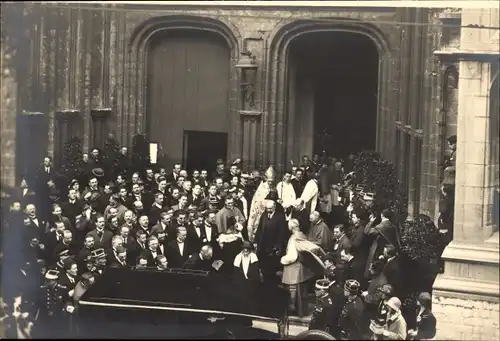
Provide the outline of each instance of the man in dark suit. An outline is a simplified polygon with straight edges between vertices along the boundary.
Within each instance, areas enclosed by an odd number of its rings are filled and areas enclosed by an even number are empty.
[[[219,246],[217,240],[218,236],[218,231],[215,222],[216,211],[209,211],[205,213],[205,218],[203,226],[203,232],[204,238],[203,243],[212,246],[217,256],[217,251]]]
[[[168,240],[173,240],[174,236],[169,236],[170,229],[172,222],[173,211],[168,211],[170,212],[161,212],[159,222],[151,228],[151,235],[153,235],[159,238],[162,237],[162,238],[166,238]]]
[[[187,236],[186,240],[194,250],[199,250],[204,244],[204,240],[206,240],[206,236],[204,234],[204,217],[200,212],[196,212],[193,220],[191,224],[186,228],[187,232]]]
[[[220,261],[218,265],[213,257],[213,249],[210,245],[206,245],[202,247],[199,253],[194,254],[183,264],[182,268],[186,269],[213,272],[218,271],[214,265],[222,266]]]
[[[345,227],[342,223],[334,227],[333,234],[335,240],[333,250],[339,274],[343,278],[350,278],[348,272],[350,266],[349,262],[352,257],[351,252],[352,244],[349,238],[345,232]]]
[[[138,230],[135,235],[136,237],[131,247],[126,251],[128,251],[127,256],[128,254],[128,263],[131,264],[136,264],[137,259],[140,255],[144,255],[147,248],[147,237],[146,233],[142,230]]]
[[[254,240],[257,245],[257,255],[262,272],[264,282],[273,283],[278,283],[277,272],[281,269],[280,259],[284,254],[289,235],[289,231],[287,225],[284,214],[276,211],[276,202],[269,200],[266,203],[266,210],[261,217],[256,231]]]
[[[167,182],[173,184],[177,183],[177,180],[179,176],[179,174],[181,170],[181,164],[177,163],[173,166],[172,172],[167,175],[166,178]],[[169,262],[170,264],[170,261]]]
[[[177,235],[176,239],[172,241],[167,244],[167,249],[166,254],[170,268],[181,268],[184,264],[189,258],[192,253],[193,249],[187,240],[187,232],[186,228],[181,227],[177,229]]]
[[[54,227],[56,228],[47,232],[44,237],[43,243],[45,246],[45,255],[46,253],[45,260],[49,265],[53,264],[57,261],[59,257],[55,257],[54,254],[57,245],[62,242],[63,238],[64,238],[63,234],[65,227],[62,222],[56,222]]]
[[[55,176],[55,171],[52,164],[52,160],[50,156],[46,156],[43,161],[43,163],[38,170],[36,176],[36,192],[45,192],[46,190],[46,185],[49,179],[53,178],[54,174]]]
[[[194,184],[192,191],[188,195],[188,205],[193,205],[197,207],[200,207],[204,198],[203,197],[202,192],[203,194],[202,188],[200,184]]]
[[[20,188],[16,189],[13,194],[14,194],[14,200],[18,200],[21,204],[21,208],[27,207],[25,206],[29,204],[33,204],[37,205],[37,194],[28,184],[25,178],[23,178],[20,184]]]
[[[376,217],[373,213],[370,218],[370,223],[365,228],[365,234],[374,238],[369,251],[365,273],[365,277],[368,278],[369,274],[368,267],[372,262],[376,260],[381,256],[386,245],[392,245],[397,248],[397,239],[396,230],[391,221],[393,214],[391,210],[385,209],[381,212],[381,222],[374,227],[372,227],[376,220]]]
[[[56,246],[53,253],[52,259],[56,259],[58,257],[59,253],[65,250],[68,250],[70,256],[76,256],[78,252],[78,248],[76,244],[73,242],[72,237],[72,232],[69,230],[64,230],[62,234],[63,234],[63,238],[62,239]]]
[[[148,246],[146,250],[145,249],[144,254],[147,258],[148,266],[152,267],[157,265],[156,264],[156,259],[158,255],[162,255],[162,251],[159,247],[159,243],[158,239],[154,236],[150,236],[148,239]]]
[[[108,266],[118,268],[126,268],[127,266],[127,250],[122,246],[117,246],[110,254],[108,262]]]
[[[93,236],[95,241],[95,248],[97,249],[102,248],[106,250],[111,247],[111,240],[113,236],[112,232],[105,229],[105,223],[104,216],[97,216],[95,224],[96,228],[87,234]]]
[[[79,280],[78,275],[78,267],[76,262],[72,257],[68,257],[63,261],[64,271],[59,277],[58,282],[61,285],[67,288],[69,296],[72,296],[72,292]]]
[[[392,285],[394,289],[394,296],[403,297],[403,284],[401,262],[399,256],[395,247],[391,245],[387,245],[384,249],[384,259],[386,259],[386,263],[384,267],[383,272],[387,280],[388,284]]]
[[[307,181],[306,180],[304,174],[304,170],[300,168],[298,168],[295,172],[294,176],[291,180],[291,183],[293,187],[296,194],[296,196],[298,199],[301,195],[305,187]]]
[[[83,204],[81,200],[77,198],[76,190],[70,189],[68,192],[68,200],[61,204],[63,215],[69,219],[74,227],[76,223],[76,217],[82,213],[83,209]]]
[[[131,233],[129,227],[124,225],[119,228],[119,235],[122,237],[123,241],[123,247],[128,251],[132,249],[133,249],[135,241],[135,237],[134,239],[130,234]]]

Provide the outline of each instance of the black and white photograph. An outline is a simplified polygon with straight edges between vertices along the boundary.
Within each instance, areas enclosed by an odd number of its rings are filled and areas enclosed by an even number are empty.
[[[34,1],[1,3],[0,168],[0,339],[21,339],[426,340],[500,340],[500,155],[500,5],[498,1],[392,1]]]

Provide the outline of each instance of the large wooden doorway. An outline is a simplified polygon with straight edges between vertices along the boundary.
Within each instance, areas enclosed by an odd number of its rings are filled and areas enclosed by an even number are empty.
[[[174,30],[155,38],[148,54],[148,134],[151,141],[161,144],[163,155],[161,162],[165,167],[169,167],[174,163],[183,161],[183,153],[184,131],[203,131],[227,134],[231,126],[231,117],[229,113],[230,81],[231,61],[230,49],[223,37],[215,33],[202,31],[188,30]],[[213,166],[215,160],[208,166]],[[228,155],[221,155],[224,159]]]
[[[377,47],[371,39],[355,32],[332,32],[315,32],[302,35],[291,43],[289,58],[289,87],[290,129],[293,129],[293,133],[289,130],[288,149],[289,159],[299,160],[302,155],[321,154],[324,150],[330,156],[341,157],[364,150],[376,150],[379,58]]]

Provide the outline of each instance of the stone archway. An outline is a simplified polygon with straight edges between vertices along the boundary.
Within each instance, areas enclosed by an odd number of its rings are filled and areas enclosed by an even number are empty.
[[[287,163],[287,142],[291,133],[288,128],[288,96],[287,85],[289,81],[288,63],[289,59],[289,46],[297,38],[305,34],[317,32],[348,32],[366,36],[372,40],[377,48],[379,56],[379,67],[378,72],[379,78],[377,108],[377,150],[381,151],[386,148],[388,142],[379,137],[391,133],[393,128],[392,105],[389,101],[389,86],[392,75],[390,66],[391,62],[391,49],[382,32],[373,25],[357,21],[347,22],[342,18],[342,23],[310,20],[300,20],[286,23],[278,28],[271,36],[270,53],[266,67],[268,71],[266,82],[265,98],[267,117],[263,125],[262,140],[262,145],[267,147],[267,153],[264,157],[263,164],[275,164],[278,170],[283,170]]]
[[[218,34],[226,41],[231,53],[230,73],[231,77],[231,90],[229,110],[231,114],[238,110],[238,74],[233,65],[238,59],[240,51],[240,34],[234,26],[216,19],[206,17],[181,15],[155,17],[144,22],[136,28],[130,38],[127,64],[131,67],[128,82],[129,87],[125,87],[124,99],[128,99],[128,103],[124,106],[124,110],[129,111],[122,118],[123,135],[127,137],[130,146],[133,135],[137,132],[144,132],[147,125],[147,74],[148,64],[147,66],[149,48],[155,37],[169,31],[189,31],[208,32]],[[236,157],[240,147],[238,136],[240,132],[238,122],[230,122],[235,129],[230,130],[229,140],[234,142],[228,154],[229,158]],[[240,118],[236,115],[232,115],[234,121]]]

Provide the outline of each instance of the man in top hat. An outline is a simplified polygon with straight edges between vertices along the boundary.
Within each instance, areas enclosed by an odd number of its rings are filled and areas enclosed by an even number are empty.
[[[344,294],[347,298],[339,320],[339,324],[340,340],[353,340],[364,339],[364,333],[366,330],[365,322],[368,324],[364,316],[364,305],[363,301],[359,295],[360,289],[360,282],[350,279],[345,282],[344,289]]]
[[[336,329],[336,325],[332,325],[333,319],[334,320],[332,315],[334,311],[333,302],[329,295],[329,291],[328,291],[330,283],[328,279],[320,279],[316,281],[315,286],[316,303],[313,310],[313,314],[309,326],[309,330],[321,330],[330,333],[330,330]]]

